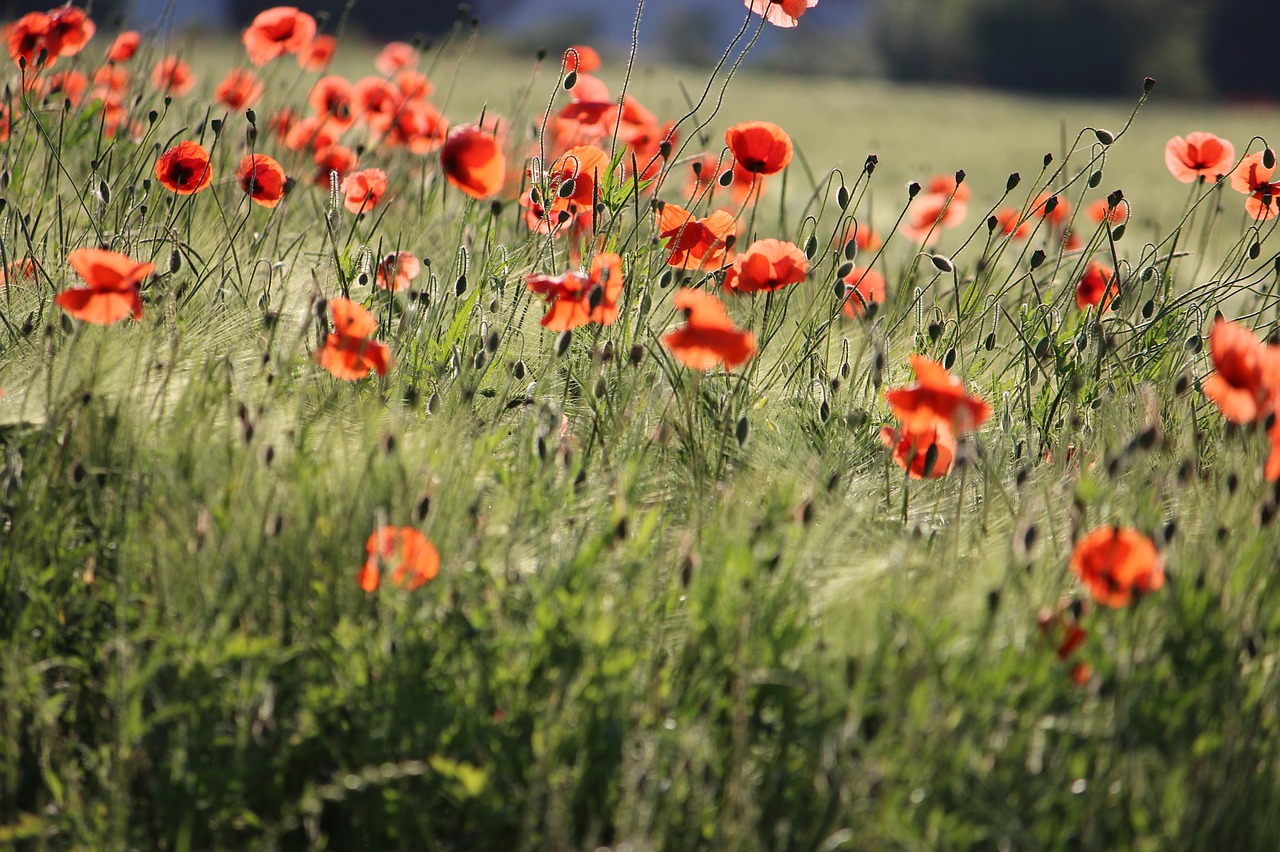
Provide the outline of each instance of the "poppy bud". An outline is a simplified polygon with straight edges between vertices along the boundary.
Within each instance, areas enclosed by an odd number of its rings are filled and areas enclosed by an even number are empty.
[[[819,418],[821,422],[826,423],[830,416],[830,408],[829,403],[824,399],[819,408]]]
[[[1239,479],[1235,471],[1228,474],[1225,482],[1226,488],[1229,495],[1233,495],[1237,489],[1239,484]]]
[[[1044,155],[1043,162],[1044,166],[1046,167],[1052,163],[1054,158],[1052,153],[1047,153]]]
[[[175,274],[181,269],[182,261],[181,254],[178,249],[173,249],[170,254],[168,264],[169,274]]]
[[[1248,249],[1248,255],[1251,260],[1255,260],[1259,257],[1261,248],[1259,242],[1255,241]]]
[[[1120,241],[1124,236],[1126,229],[1125,224],[1121,223],[1111,230],[1111,239],[1116,242]]]
[[[718,184],[722,187],[729,187],[732,183],[734,174],[732,168],[722,173],[718,178]]]
[[[957,355],[955,347],[951,347],[944,353],[943,362],[944,367],[949,370],[954,365]]]
[[[1037,249],[1032,254],[1030,260],[1030,268],[1034,270],[1040,266],[1044,261],[1046,257],[1044,250]]]
[[[664,139],[659,145],[659,154],[661,158],[665,160],[670,158],[672,150],[672,144],[670,139]]]
[[[927,328],[927,333],[931,342],[935,342],[940,338],[943,328],[942,322],[934,321],[929,324]]]
[[[454,286],[455,296],[461,296],[466,292],[467,286],[466,274],[461,274],[457,279]]]
[[[568,73],[564,79],[563,86],[565,90],[571,90],[576,85],[578,77],[576,70]]]
[[[1047,334],[1038,341],[1034,349],[1034,355],[1039,360],[1044,360],[1052,353],[1052,342]]]
[[[433,392],[427,402],[427,412],[434,415],[438,412],[440,405],[440,398],[438,392]]]
[[[1263,154],[1262,163],[1265,168],[1270,169],[1274,168],[1276,164],[1276,156],[1273,149],[1269,147],[1264,150]]]
[[[842,301],[848,296],[848,284],[841,278],[837,278],[833,286],[834,295],[837,301]]]
[[[561,199],[569,198],[573,195],[576,188],[576,182],[572,179],[566,179],[559,188],[558,194]]]
[[[806,242],[804,252],[807,260],[812,261],[817,254],[818,244],[816,236],[812,235]]]
[[[909,198],[914,199],[921,190],[921,186],[918,182],[912,181],[907,186]]]
[[[851,200],[849,190],[842,184],[839,188],[837,194],[837,204],[842,211],[846,209]]]
[[[844,246],[843,254],[846,260],[850,261],[854,261],[856,258],[858,250],[857,244],[855,239],[851,239]]]
[[[1193,334],[1186,340],[1185,347],[1187,350],[1195,354],[1199,354],[1202,349],[1202,340],[1198,334]]]
[[[949,273],[955,270],[954,265],[950,259],[942,255],[932,255],[930,259],[933,265],[940,271]]]
[[[1102,145],[1107,146],[1111,145],[1115,140],[1114,134],[1102,128],[1094,128],[1094,134],[1097,139]]]
[[[994,332],[989,332],[984,341],[984,349],[989,352],[994,349],[996,342],[996,336]]]
[[[852,273],[854,266],[852,262],[844,262],[837,270],[837,278],[844,279]]]
[[[596,383],[593,390],[595,398],[602,399],[606,396],[608,388],[607,387],[607,383],[603,376],[601,376]]]
[[[874,171],[878,164],[878,156],[874,154],[869,154],[864,163],[864,172],[870,174]]]
[[[555,351],[557,355],[563,357],[569,350],[572,340],[572,330],[566,329],[557,336],[555,343]]]
[[[473,359],[473,369],[478,372],[483,371],[487,363],[487,354],[483,350],[476,353]]]
[[[644,352],[644,348],[642,344],[636,343],[631,346],[628,356],[630,361],[633,365],[638,365],[643,358]]]
[[[999,220],[996,216],[992,215],[987,220],[987,226],[990,233],[994,233],[995,229],[999,226]]]
[[[1089,188],[1096,188],[1100,183],[1103,175],[1101,170],[1095,170],[1090,176],[1088,183]]]

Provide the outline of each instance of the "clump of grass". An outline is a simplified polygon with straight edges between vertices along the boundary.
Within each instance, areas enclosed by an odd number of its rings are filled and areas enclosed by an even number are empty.
[[[743,848],[1260,846],[1277,832],[1274,555],[1277,490],[1265,475],[1273,388],[1253,388],[1261,415],[1231,426],[1200,389],[1210,374],[1228,375],[1212,321],[1218,311],[1245,324],[1265,362],[1278,281],[1271,220],[1247,218],[1227,179],[1193,181],[1179,215],[1160,232],[1141,223],[1142,186],[1117,189],[1110,160],[1142,127],[1136,110],[1113,131],[1089,126],[1045,158],[1008,161],[994,184],[959,172],[894,188],[881,167],[912,153],[882,149],[853,170],[817,171],[802,149],[733,171],[733,152],[710,137],[738,61],[765,23],[750,16],[716,68],[669,124],[628,100],[583,69],[540,64],[506,116],[466,114],[474,133],[495,135],[510,171],[502,191],[458,179],[435,120],[471,79],[467,23],[418,61],[438,100],[386,99],[401,68],[360,69],[364,116],[355,129],[314,126],[292,147],[277,111],[299,110],[320,72],[273,59],[249,113],[214,106],[207,77],[192,95],[162,95],[144,72],[165,51],[145,41],[137,57],[101,67],[94,47],[57,59],[57,71],[132,68],[133,83],[76,97],[52,86],[51,52],[24,60],[8,88],[0,232],[0,543],[0,840],[23,847]],[[1163,582],[1124,607],[1097,604],[1068,567],[1074,542],[1106,524],[1153,541]],[[353,196],[306,140],[322,131],[388,180],[383,197]],[[439,575],[415,589],[396,578],[403,547],[377,545],[383,527],[419,530],[440,555]],[[184,140],[207,152],[212,181],[188,195],[165,186],[155,160]],[[272,209],[249,199],[235,168],[250,151],[277,159],[293,183]],[[155,267],[135,289],[65,262],[73,250],[100,248]],[[102,326],[76,318],[70,287],[92,299],[141,298],[142,318]],[[398,291],[382,261],[402,251],[420,261]],[[376,592],[356,580],[367,558],[384,569]],[[971,413],[919,416],[962,394]],[[1275,158],[1260,138],[1238,157]]]

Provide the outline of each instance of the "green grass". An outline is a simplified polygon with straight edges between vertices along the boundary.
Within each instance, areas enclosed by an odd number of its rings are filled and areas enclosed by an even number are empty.
[[[1212,189],[1188,219],[1188,190],[1163,170],[1167,137],[1206,128],[1243,144],[1267,124],[1257,112],[1151,102],[1106,153],[1103,181],[1086,187],[1104,149],[1084,127],[1123,128],[1134,104],[1049,102],[963,91],[738,75],[708,131],[713,151],[730,122],[759,117],[786,126],[804,155],[761,203],[757,233],[817,245],[811,279],[768,299],[731,301],[731,315],[757,333],[761,355],[734,374],[683,369],[659,341],[677,323],[663,254],[630,204],[612,214],[606,240],[628,258],[621,320],[560,338],[540,328],[524,274],[564,272],[566,247],[533,240],[511,201],[495,212],[445,186],[435,158],[371,151],[401,191],[386,212],[325,231],[327,194],[302,182],[275,212],[247,206],[231,175],[247,130],[243,116],[225,118],[211,190],[179,202],[151,181],[156,141],[214,136],[204,119],[212,69],[202,95],[175,101],[143,144],[99,142],[91,115],[50,106],[19,123],[5,145],[5,257],[36,256],[45,272],[3,290],[0,314],[0,843],[27,848],[272,848],[635,849],[1267,848],[1279,825],[1275,491],[1261,474],[1269,443],[1260,428],[1228,429],[1197,387],[1211,367],[1204,337],[1215,308],[1271,332],[1277,283],[1275,236],[1242,237],[1241,196]],[[887,233],[906,200],[905,182],[963,167],[975,192],[968,221],[939,244],[957,267],[953,278],[895,235],[880,258],[890,299],[873,323],[840,319],[834,301],[837,164],[863,217]],[[1085,258],[1113,252],[1105,231],[1082,228],[1089,250],[1032,263],[1030,247],[989,238],[983,220],[1016,170],[1015,205],[1050,183],[1076,202],[1122,187],[1136,217],[1113,250],[1125,263],[1118,309],[1101,322],[1075,309],[1071,291]],[[876,436],[892,420],[882,390],[911,382],[910,352],[942,358],[996,409],[947,478],[905,481]],[[1128,610],[1095,609],[1066,567],[1074,538],[1105,521],[1140,528],[1162,546],[1167,586]],[[101,241],[157,264],[141,322],[96,328],[63,318],[51,297],[76,282],[66,252]],[[536,123],[558,80],[545,68],[522,100],[530,64],[488,51],[433,67],[437,102],[459,123],[487,104],[522,128]],[[324,333],[315,300],[345,292],[370,306],[397,362],[386,378],[342,383],[310,360]],[[380,523],[418,526],[441,551],[440,577],[417,591],[356,588],[366,537]],[[361,246],[378,255],[397,245],[432,260],[417,300],[388,295],[359,280]],[[1079,601],[1092,680],[1077,687],[1036,625],[1039,610]],[[679,116],[706,72],[639,66],[634,91],[662,118]],[[306,92],[286,57],[258,114]],[[350,51],[338,70],[362,77],[368,55]],[[224,44],[204,55],[209,70],[228,62]],[[138,114],[164,105],[145,90]],[[882,165],[858,178],[868,152]]]

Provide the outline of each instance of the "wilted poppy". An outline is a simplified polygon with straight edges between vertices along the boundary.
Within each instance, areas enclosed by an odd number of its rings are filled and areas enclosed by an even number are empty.
[[[421,263],[419,258],[413,253],[406,251],[388,253],[379,263],[377,269],[375,277],[375,283],[378,287],[395,292],[400,292],[409,288],[413,279],[417,277],[421,270]]]
[[[748,121],[734,125],[725,134],[726,142],[736,161],[749,172],[767,175],[778,173],[790,163],[793,153],[793,145],[789,136],[778,125],[763,121]]]
[[[724,286],[727,291],[740,293],[770,292],[792,284],[803,282],[808,274],[809,264],[804,252],[792,243],[775,239],[763,239],[754,243],[744,252],[738,255],[725,273]]]
[[[936,423],[920,432],[905,428],[900,431],[886,426],[881,429],[879,435],[885,447],[893,450],[893,461],[914,479],[939,478],[948,474],[953,467],[957,445],[956,439],[944,425]]]
[[[344,203],[347,210],[357,214],[369,212],[379,204],[387,190],[388,185],[387,176],[383,170],[374,168],[351,173],[342,182],[341,189],[345,196]]]
[[[1265,220],[1275,217],[1280,203],[1280,182],[1271,181],[1275,168],[1275,155],[1269,151],[1247,155],[1231,174],[1230,182],[1233,189],[1248,195],[1245,205],[1246,211],[1256,220]],[[1271,153],[1271,166],[1266,166],[1267,153]]]
[[[1264,366],[1275,356],[1267,352],[1267,347],[1244,325],[1219,319],[1215,322],[1210,334],[1210,348],[1214,371],[1202,384],[1202,391],[1222,412],[1226,419],[1234,423],[1241,424],[1259,419],[1263,414],[1263,408],[1272,392],[1264,378]]]
[[[724,210],[716,210],[704,219],[695,218],[687,211],[673,204],[667,203],[662,206],[658,216],[657,227],[660,239],[667,240],[668,265],[688,269],[715,269],[722,265],[728,250],[727,241],[736,229],[736,222],[732,214]]]
[[[307,46],[298,52],[296,57],[299,67],[307,71],[323,71],[329,64],[336,51],[337,41],[333,35],[316,35]]]
[[[681,287],[674,295],[674,306],[685,313],[685,325],[664,335],[663,341],[675,357],[691,369],[709,370],[722,363],[728,371],[748,361],[756,351],[754,336],[749,332],[737,329],[729,318],[722,302],[714,296],[704,291]]]
[[[1118,285],[1115,272],[1112,268],[1096,261],[1091,261],[1077,284],[1075,298],[1077,307],[1083,310],[1089,307],[1097,307],[1099,315],[1110,309],[1110,304],[1118,294]]]
[[[357,576],[357,582],[363,591],[373,593],[380,587],[381,567],[391,567],[391,582],[402,589],[415,590],[438,576],[440,559],[437,549],[420,531],[411,527],[381,526],[369,536],[366,545],[367,559]]]
[[[285,53],[298,54],[311,44],[316,34],[317,26],[314,17],[293,7],[274,7],[258,14],[244,32],[242,38],[249,60],[255,65],[262,66]]]
[[[1176,136],[1169,140],[1165,148],[1165,163],[1174,177],[1184,183],[1191,183],[1199,179],[1215,180],[1220,176],[1230,173],[1235,160],[1235,151],[1232,143],[1209,132],[1192,132],[1185,137]]]
[[[792,28],[797,26],[799,18],[810,8],[816,7],[818,0],[744,0],[744,4],[752,13],[764,16],[769,23],[782,28]]]
[[[189,93],[194,86],[194,78],[189,64],[176,56],[167,56],[158,61],[152,70],[152,83],[163,94],[173,97],[182,97]]]
[[[323,345],[313,353],[314,360],[339,379],[352,380],[362,379],[375,370],[380,376],[386,373],[390,365],[390,353],[385,343],[368,339],[378,326],[376,320],[364,307],[345,298],[333,298],[329,302],[334,322],[334,332],[328,334]]]
[[[102,249],[85,248],[71,251],[66,259],[88,286],[66,289],[55,297],[55,302],[73,318],[96,324],[111,324],[130,316],[134,319],[142,318],[140,287],[143,280],[154,271],[154,264],[137,262],[122,254]]]
[[[981,425],[991,415],[991,408],[980,396],[967,394],[963,381],[951,375],[943,365],[923,355],[911,355],[911,362],[917,377],[916,385],[888,390],[885,395],[891,409],[903,424],[905,431],[926,435],[935,424],[943,424],[953,435],[961,435]]]
[[[441,166],[448,181],[467,195],[479,199],[493,196],[502,188],[506,175],[506,162],[498,142],[492,134],[472,125],[462,125],[454,129],[449,135],[441,151]]]
[[[601,253],[594,257],[588,274],[569,272],[560,276],[528,275],[525,284],[531,292],[544,298],[549,303],[549,309],[541,320],[541,325],[552,331],[568,330],[593,322],[603,325],[613,324],[619,317],[618,301],[623,291],[623,276],[620,256],[613,253]]]
[[[418,60],[418,51],[411,45],[404,42],[396,41],[386,44],[376,57],[374,63],[376,69],[383,75],[390,76],[404,68],[417,66]]]
[[[854,267],[844,279],[846,297],[842,304],[842,311],[846,317],[857,318],[866,315],[873,307],[884,303],[886,299],[886,284],[884,276],[879,272],[873,269]]]
[[[155,173],[161,185],[171,191],[180,195],[190,195],[207,188],[210,184],[212,176],[209,153],[197,142],[186,140],[179,143],[159,157],[155,166]]]
[[[232,68],[214,90],[215,101],[234,111],[242,110],[252,105],[263,95],[264,85],[253,72],[242,68]]]
[[[254,202],[264,207],[275,208],[286,193],[287,177],[281,165],[273,158],[265,154],[250,154],[241,159],[236,173],[238,182],[242,190],[251,197]]]
[[[1165,578],[1164,570],[1153,542],[1146,536],[1133,529],[1104,525],[1093,530],[1077,542],[1070,557],[1070,567],[1096,601],[1106,606],[1123,607],[1131,603],[1135,596],[1156,591],[1163,586]]]
[[[106,61],[113,63],[124,63],[133,57],[141,43],[141,37],[139,32],[132,30],[119,33],[108,50]]]
[[[1088,218],[1095,222],[1116,225],[1125,223],[1129,217],[1129,208],[1127,203],[1122,202],[1112,206],[1107,198],[1096,200],[1088,205],[1085,212]]]

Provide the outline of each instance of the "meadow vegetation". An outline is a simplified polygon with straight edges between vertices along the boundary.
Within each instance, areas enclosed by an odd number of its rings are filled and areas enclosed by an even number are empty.
[[[841,849],[892,848],[1266,848],[1280,832],[1280,706],[1277,693],[1280,349],[1273,339],[1280,282],[1267,113],[1161,104],[1156,82],[1135,80],[1132,102],[1053,102],[962,91],[730,73],[764,20],[753,14],[715,72],[638,65],[577,49],[519,63],[473,43],[468,21],[432,50],[336,41],[329,59],[311,23],[280,9],[241,42],[124,47],[63,10],[9,31],[0,184],[0,845],[20,848]],[[194,69],[193,87],[151,71],[175,46]],[[233,64],[255,79],[218,88]]]

